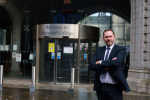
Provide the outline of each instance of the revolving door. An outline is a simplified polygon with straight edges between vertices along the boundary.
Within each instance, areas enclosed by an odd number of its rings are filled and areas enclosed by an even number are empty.
[[[89,64],[91,60],[93,51],[97,47],[97,43],[99,39],[99,29],[94,27],[85,26],[73,24],[40,24],[42,25],[38,25],[34,26],[34,37],[33,35],[35,41],[36,47],[34,51],[36,52],[35,62],[36,70],[36,82],[45,82],[57,84],[62,83],[70,83],[71,81],[71,68],[75,68],[75,80],[76,84],[83,83],[92,83],[92,73],[89,69]],[[67,26],[67,29],[63,29],[66,28]]]

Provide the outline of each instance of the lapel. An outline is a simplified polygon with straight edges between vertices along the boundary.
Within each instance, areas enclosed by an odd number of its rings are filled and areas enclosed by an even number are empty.
[[[106,46],[102,47],[102,49],[100,53],[100,59],[103,60],[104,60],[105,50],[106,50]]]
[[[109,60],[111,60],[113,56],[114,55],[116,50],[117,50],[116,47],[117,49],[117,45],[115,44],[111,51],[110,55],[109,56]]]
[[[99,56],[98,54],[99,58],[99,60],[104,60],[105,50],[106,50],[106,46],[103,46],[99,52]],[[101,73],[96,74],[98,75],[99,78],[101,74]],[[102,70],[105,71],[104,67]]]

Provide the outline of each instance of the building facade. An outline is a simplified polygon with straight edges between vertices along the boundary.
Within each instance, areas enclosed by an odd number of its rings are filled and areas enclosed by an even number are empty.
[[[102,37],[102,33],[105,28],[110,28],[114,30],[117,36],[116,43],[123,46],[130,46],[130,65],[129,74],[127,80],[131,89],[131,90],[139,92],[150,93],[150,74],[150,53],[149,36],[150,30],[149,25],[150,0],[122,0],[124,1],[116,0],[63,0],[47,0],[43,1],[39,0],[0,0],[0,53],[0,64],[4,66],[4,78],[8,78],[31,79],[33,62],[30,58],[34,51],[35,42],[32,37],[33,31],[33,26],[40,24],[51,24],[49,23],[58,24],[77,24],[95,26],[100,28],[99,43],[98,41],[99,46],[104,45],[101,38]],[[86,61],[83,65],[81,61],[81,68],[76,75],[78,78],[78,84],[83,83],[92,83],[94,78],[92,78],[95,72],[90,72],[87,65],[90,61]],[[43,69],[41,69],[41,74],[37,74],[41,76],[41,79],[37,79],[37,83],[41,80],[47,80],[43,82],[51,82],[46,79],[47,73],[52,73],[50,72],[43,72],[42,73]],[[86,51],[89,47],[88,48],[89,41],[85,41],[80,44],[82,54],[82,50]],[[61,82],[66,83],[66,81],[61,79],[61,75],[65,73],[59,73],[61,70],[57,70],[60,81]],[[46,63],[43,67],[48,70],[50,69],[46,66],[51,65]],[[95,43],[92,48],[93,54],[97,43]],[[84,80],[87,75],[88,77],[87,81],[82,81],[82,77]],[[71,43],[67,45],[71,45],[76,42],[75,40],[70,42]],[[96,13],[98,13],[98,16],[89,16]],[[41,46],[43,42],[47,42],[45,40],[41,40]],[[108,16],[106,15],[106,11],[111,14]],[[45,54],[47,60],[50,58]],[[92,74],[89,77],[89,73],[94,73]],[[91,77],[90,82],[88,79]]]

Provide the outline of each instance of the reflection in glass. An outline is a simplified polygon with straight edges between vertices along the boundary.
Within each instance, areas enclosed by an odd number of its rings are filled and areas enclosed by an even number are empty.
[[[115,43],[122,46],[130,46],[130,25],[127,21],[120,17],[114,14],[113,14],[106,12],[97,12],[99,13],[95,13],[91,15],[87,16],[87,14],[85,14],[85,18],[83,19],[79,22],[78,21],[78,25],[80,23],[81,25],[85,25],[99,27],[100,29],[99,45],[99,46],[103,46],[106,44],[103,41],[102,36],[103,38],[103,32],[105,29],[109,29],[111,28],[113,29],[116,36],[116,40]],[[110,22],[111,21],[113,22]]]

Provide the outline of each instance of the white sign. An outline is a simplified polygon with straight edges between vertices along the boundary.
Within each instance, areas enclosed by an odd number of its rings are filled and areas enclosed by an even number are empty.
[[[73,47],[64,47],[63,49],[63,53],[66,53],[73,54]]]
[[[13,45],[13,50],[17,50],[17,45]]]
[[[9,45],[5,45],[5,51],[8,51],[9,49]]]
[[[29,60],[33,60],[33,53],[30,53],[29,58]]]
[[[51,52],[51,59],[55,59],[55,52]]]
[[[4,51],[4,45],[0,45],[0,50],[3,51]]]
[[[61,59],[61,52],[57,52],[57,59]]]
[[[21,62],[21,53],[16,53],[16,60],[17,62]]]
[[[16,58],[16,52],[12,52],[12,58]]]

